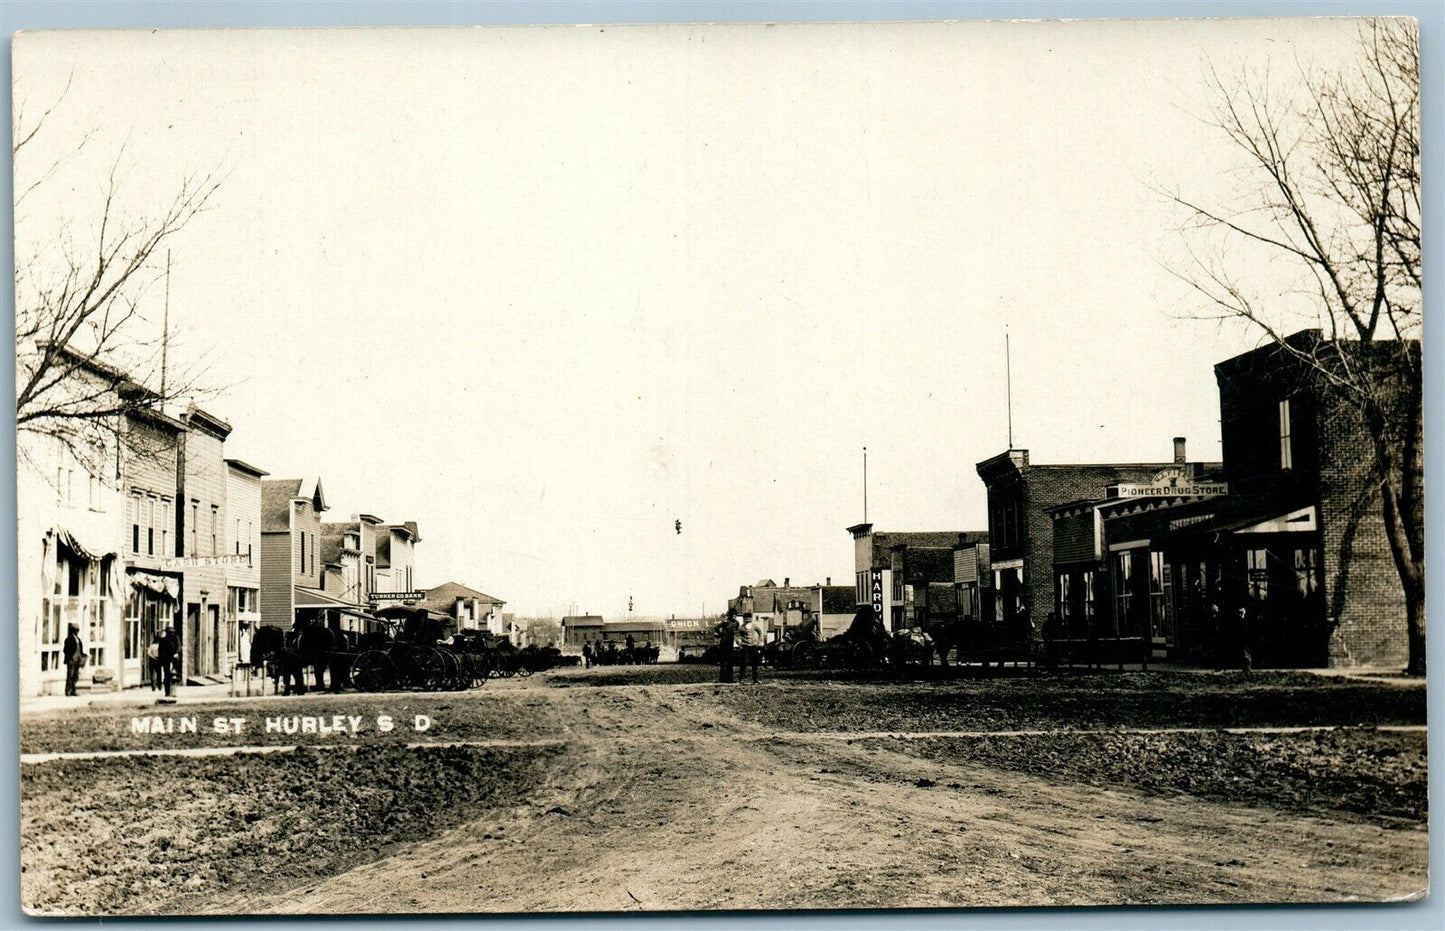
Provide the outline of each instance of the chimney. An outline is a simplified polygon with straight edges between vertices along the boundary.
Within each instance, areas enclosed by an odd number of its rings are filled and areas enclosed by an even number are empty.
[[[790,587],[790,578],[785,576],[784,585],[785,588]]]
[[[826,577],[825,582],[826,586],[831,586],[831,577]]]
[[[1186,438],[1182,437],[1173,437],[1174,455],[1174,464],[1183,464],[1187,462],[1186,447]]]

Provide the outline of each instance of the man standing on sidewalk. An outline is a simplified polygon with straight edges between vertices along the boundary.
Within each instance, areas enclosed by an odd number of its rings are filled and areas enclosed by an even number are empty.
[[[172,628],[167,625],[157,645],[159,661],[163,678],[165,695],[169,697],[173,696],[174,685],[179,672],[179,644]]]
[[[85,663],[85,652],[84,645],[79,636],[79,626],[73,623],[68,626],[68,633],[63,645],[63,658],[66,668],[65,696],[77,696],[77,687],[80,671]]]

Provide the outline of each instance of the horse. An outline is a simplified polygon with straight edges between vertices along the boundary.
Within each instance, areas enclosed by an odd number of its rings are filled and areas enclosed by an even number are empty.
[[[850,647],[853,665],[872,666],[888,657],[891,640],[880,619],[876,616],[871,607],[866,606],[858,610],[849,626],[844,632],[829,639],[829,643],[846,643]]]
[[[970,632],[974,625],[971,616],[958,617],[949,615],[933,619],[923,627],[925,631],[932,641],[932,646],[943,666],[949,666],[948,654],[956,649],[959,661],[963,663],[971,639]]]
[[[920,627],[893,632],[890,647],[890,660],[897,666],[916,664],[921,665],[930,665],[934,649],[934,641],[928,633]]]
[[[288,644],[287,632],[277,626],[259,626],[252,641],[251,663],[262,667],[265,674],[273,680],[273,691],[281,691],[283,677],[285,682],[285,694],[304,694],[306,690],[305,683],[306,660],[302,653],[293,648],[293,644]]]

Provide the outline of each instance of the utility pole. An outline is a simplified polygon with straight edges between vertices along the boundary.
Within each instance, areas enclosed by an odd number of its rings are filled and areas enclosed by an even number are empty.
[[[169,324],[169,301],[171,262],[171,252],[168,248],[167,254],[164,307],[163,316],[163,327],[160,381],[160,391],[161,401],[163,404],[166,397],[168,358]]]

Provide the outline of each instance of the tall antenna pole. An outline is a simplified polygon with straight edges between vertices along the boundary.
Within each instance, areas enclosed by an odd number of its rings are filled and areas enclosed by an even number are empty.
[[[863,446],[863,522],[867,524],[868,498],[867,467],[867,447]]]
[[[1013,450],[1013,440],[1011,406],[1011,363],[1009,339],[1009,334],[1006,326],[1006,400],[1008,439],[1008,449]]]
[[[166,397],[169,327],[169,298],[171,263],[171,252],[168,248],[167,256],[163,329],[160,383],[160,394],[163,404]]]

